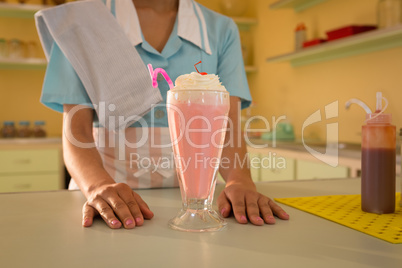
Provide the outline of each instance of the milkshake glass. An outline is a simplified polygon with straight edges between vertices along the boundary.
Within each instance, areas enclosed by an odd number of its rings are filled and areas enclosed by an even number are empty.
[[[216,183],[216,179],[225,138],[230,102],[229,94],[219,81],[219,77],[211,74],[203,75],[195,73],[183,75],[177,78],[175,87],[168,91],[167,104],[169,128],[173,149],[182,198],[182,208],[175,218],[169,220],[169,226],[174,229],[183,231],[200,232],[220,230],[226,226],[226,221],[211,207]]]

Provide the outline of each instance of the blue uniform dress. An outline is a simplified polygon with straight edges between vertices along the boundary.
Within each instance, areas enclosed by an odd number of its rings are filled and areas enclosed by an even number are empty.
[[[163,68],[174,82],[179,75],[193,72],[195,63],[202,61],[197,67],[200,71],[218,75],[231,96],[238,96],[241,100],[242,109],[250,105],[251,99],[243,62],[239,34],[236,24],[229,18],[214,12],[191,0],[180,0],[178,13],[173,30],[162,52],[158,52],[143,38],[135,8],[131,0],[104,0],[105,4],[115,16],[117,21],[122,27],[131,43],[137,50],[145,64],[151,63],[154,68]],[[94,126],[94,137],[106,169],[117,182],[125,182],[134,188],[167,187],[177,185],[170,146],[157,146],[163,144],[169,144],[167,113],[165,105],[158,105],[142,118],[141,123],[137,122],[127,129],[124,142],[111,137],[115,134],[98,127],[95,119]],[[63,112],[63,104],[83,104],[91,107],[91,102],[78,76],[58,46],[54,44],[52,48],[43,86],[41,102],[48,107],[59,112]],[[163,78],[157,81],[165,104],[169,86]]]

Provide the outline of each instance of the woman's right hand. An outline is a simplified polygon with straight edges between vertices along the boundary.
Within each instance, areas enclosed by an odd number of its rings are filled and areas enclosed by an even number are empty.
[[[144,219],[152,219],[153,213],[139,195],[134,192],[127,184],[120,183],[116,183],[104,168],[103,163],[98,151],[95,146],[93,135],[93,117],[95,113],[93,109],[84,105],[63,104],[63,154],[65,163],[70,173],[87,199],[83,207],[83,218],[82,222],[83,226],[88,227],[92,225],[95,216],[100,215],[108,225],[112,229],[120,228],[122,225],[126,228],[133,228],[136,226],[140,226],[144,223]]]
[[[145,219],[151,219],[154,215],[147,205],[138,194],[133,191],[127,184],[121,183],[114,183],[112,184],[105,184],[95,188],[95,189],[88,193],[86,202],[83,207],[83,219],[82,223],[84,227],[90,227],[92,224],[95,216],[100,215],[110,228],[117,229],[123,225],[125,229],[131,229],[137,226],[143,225]]]

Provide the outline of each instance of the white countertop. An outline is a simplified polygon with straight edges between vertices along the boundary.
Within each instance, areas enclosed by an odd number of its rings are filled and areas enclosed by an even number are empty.
[[[84,229],[81,225],[81,209],[85,199],[79,191],[64,191],[33,193],[0,194],[0,209],[1,213],[0,230],[0,258],[2,267],[174,267],[310,267],[354,267],[401,267],[402,259],[402,244],[393,244],[293,208],[282,205],[292,218],[288,221],[278,221],[275,225],[254,226],[250,224],[244,225],[237,224],[233,218],[228,219],[228,228],[220,232],[202,233],[188,233],[170,230],[166,222],[177,213],[181,204],[179,189],[158,189],[137,191],[148,203],[155,214],[154,219],[145,222],[144,226],[129,230],[122,229],[116,230],[109,229],[100,219],[96,220],[93,227]],[[341,194],[359,194],[360,179],[340,179],[338,180],[301,181],[266,183],[259,183],[257,189],[271,197],[290,197]],[[400,180],[396,189],[400,192]]]
[[[42,149],[57,148],[61,150],[62,148],[62,138],[60,137],[46,137],[42,138],[1,138],[0,141],[0,150],[13,150],[18,149],[22,150],[29,149]]]
[[[52,144],[56,143],[57,144],[61,144],[62,142],[62,138],[60,137],[45,137],[43,138],[1,138],[0,141],[0,145],[3,144],[26,145],[29,144]]]

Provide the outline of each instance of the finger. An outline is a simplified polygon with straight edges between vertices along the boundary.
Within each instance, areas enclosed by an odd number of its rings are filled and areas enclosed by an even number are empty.
[[[246,207],[246,209],[248,217],[253,224],[258,225],[262,225],[264,224],[264,220],[260,217],[260,211],[258,203],[257,204],[258,200],[259,194],[255,192],[251,193],[249,193],[245,195]]]
[[[245,204],[244,195],[239,196],[233,195],[235,196],[231,199],[230,199],[232,206],[233,212],[235,217],[238,222],[244,224],[248,222],[247,220],[246,213],[246,208]]]
[[[141,215],[146,219],[152,219],[154,215],[154,214],[150,209],[146,202],[136,193],[132,191],[132,193],[138,205],[141,212]]]
[[[106,201],[110,206],[123,224],[126,229],[131,229],[135,227],[136,225],[135,221],[126,202],[115,192],[111,192],[106,199]],[[130,202],[130,206],[132,206],[132,208],[135,212],[135,206],[137,206],[136,202],[134,201]],[[135,218],[138,215],[134,215]],[[139,210],[138,207],[137,210]]]
[[[129,187],[125,190],[119,191],[118,194],[121,198],[122,200],[125,204],[129,212],[129,218],[127,223],[129,223],[132,225],[137,226],[141,226],[144,222],[142,213],[141,212],[138,204],[135,198],[134,199],[133,191]]]
[[[231,210],[231,206],[230,202],[227,198],[225,192],[226,191],[222,191],[220,195],[218,197],[217,201],[218,209],[223,218],[224,217],[229,217]]]
[[[98,198],[91,202],[91,206],[95,208],[101,216],[106,223],[107,223],[109,227],[113,229],[117,229],[121,227],[121,222],[118,220],[109,204],[104,200],[100,198]]]
[[[270,205],[271,209],[275,215],[279,217],[279,218],[283,220],[287,220],[289,219],[289,215],[278,205],[273,201],[271,199],[269,202],[269,207]]]
[[[92,226],[94,217],[98,214],[96,210],[87,203],[89,202],[86,202],[83,207],[82,213],[83,215],[82,221],[82,225],[85,227],[89,227]]]
[[[267,224],[273,224],[275,223],[275,219],[272,212],[271,207],[269,203],[271,200],[268,198],[264,196],[265,197],[261,197],[258,201],[258,203],[261,215],[264,220]]]
[[[131,213],[135,220],[137,226],[141,226],[144,222],[144,218],[149,219],[151,219],[154,215],[152,211],[150,210],[148,206],[139,195],[134,192],[127,184],[119,183],[121,184],[118,184],[119,191],[118,192],[119,195],[127,205]]]

